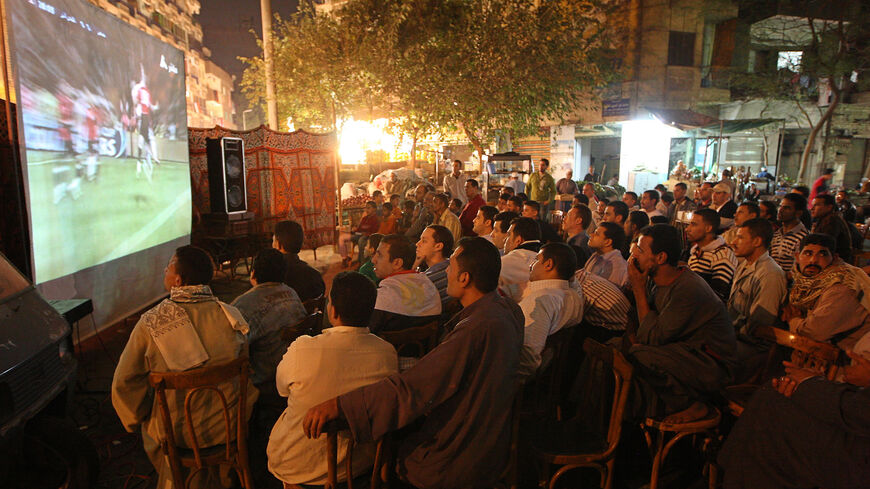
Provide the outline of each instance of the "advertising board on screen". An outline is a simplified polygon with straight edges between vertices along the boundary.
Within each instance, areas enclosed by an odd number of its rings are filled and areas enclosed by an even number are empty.
[[[40,284],[128,256],[191,234],[191,201],[183,52],[139,31],[82,0],[7,0],[20,110],[22,154],[25,170],[35,281]]]

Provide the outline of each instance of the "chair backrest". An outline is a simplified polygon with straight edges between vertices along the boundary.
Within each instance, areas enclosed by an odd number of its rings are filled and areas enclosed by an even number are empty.
[[[345,420],[335,420],[326,424],[325,428],[327,448],[327,479],[323,489],[338,489],[338,433],[343,432],[349,432],[349,427]],[[370,489],[381,489],[389,479],[392,468],[392,450],[389,434],[385,434],[378,442],[376,446],[375,458],[372,470],[370,485]],[[353,489],[353,451],[355,444],[352,436],[348,436],[345,458],[345,483],[347,489]]]
[[[574,337],[575,332],[579,326],[572,326],[563,328],[548,337],[541,354],[542,362],[538,370],[538,380],[536,384],[536,391],[542,387],[546,389],[546,414],[556,412],[556,419],[561,419],[562,384],[564,383],[569,356],[568,351]],[[536,398],[540,399],[542,396],[536,394]]]
[[[601,456],[606,459],[614,456],[621,434],[622,423],[626,406],[630,391],[631,382],[633,374],[633,368],[620,352],[612,347],[604,345],[588,337],[584,343],[583,347],[588,360],[599,363],[603,368],[604,372],[611,370],[613,378],[612,400],[609,410],[609,417],[606,436],[607,445]],[[582,416],[583,412],[578,414]]]
[[[781,346],[792,349],[791,361],[799,366],[825,372],[828,379],[833,380],[836,376],[838,368],[837,361],[840,355],[840,350],[830,343],[820,342],[780,328],[770,327],[760,327],[757,333],[759,337],[767,339]],[[768,361],[768,368],[772,367],[771,363],[775,355],[775,349],[772,349]]]
[[[317,297],[303,302],[303,306],[308,314],[312,314],[318,311],[325,312],[325,307],[326,299],[324,294],[322,294]]]
[[[282,342],[288,345],[301,335],[314,335],[319,333],[323,315],[323,311],[317,311],[310,314],[294,325],[286,328],[282,330]]]
[[[379,333],[382,338],[393,345],[400,356],[414,356],[418,358],[422,357],[436,346],[438,331],[438,321],[436,320],[424,325],[395,331],[383,331]],[[415,348],[415,354],[411,355],[407,354],[411,348]]]
[[[184,406],[184,422],[183,435],[194,455],[195,468],[187,478],[188,482],[204,466],[202,452],[195,428],[197,424],[191,411],[192,398],[200,393],[216,395],[222,407],[225,433],[224,440],[224,458],[220,461],[235,468],[242,480],[249,479],[250,475],[247,470],[247,423],[248,419],[246,408],[249,362],[247,356],[242,356],[227,363],[194,369],[182,372],[153,372],[149,374],[149,385],[154,388],[159,411],[163,435],[162,446],[169,460],[175,487],[184,488],[186,484],[182,477],[179,450],[175,443],[176,436],[166,394],[167,390],[185,391]],[[239,395],[236,412],[236,430],[232,429],[231,415],[228,402],[220,386],[238,378],[239,386]],[[234,450],[232,441],[236,441]]]

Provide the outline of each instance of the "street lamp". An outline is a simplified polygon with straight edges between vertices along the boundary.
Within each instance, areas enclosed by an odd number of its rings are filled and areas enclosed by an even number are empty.
[[[246,117],[245,117],[248,112],[252,112],[253,109],[247,109],[242,112],[243,119],[243,131],[247,131]]]

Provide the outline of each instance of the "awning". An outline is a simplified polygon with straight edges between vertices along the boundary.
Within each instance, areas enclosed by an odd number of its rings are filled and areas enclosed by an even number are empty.
[[[784,119],[742,119],[740,120],[727,120],[721,121],[721,132],[723,135],[732,134],[743,132],[758,128],[770,124],[781,124]],[[720,132],[720,123],[717,123],[700,128],[700,133],[710,135],[718,135]]]
[[[673,126],[683,131],[698,130],[701,136],[711,135],[715,136],[739,133],[774,123],[781,123],[783,119],[754,119],[724,120],[689,110],[681,109],[659,109],[644,107],[655,119],[665,124]]]

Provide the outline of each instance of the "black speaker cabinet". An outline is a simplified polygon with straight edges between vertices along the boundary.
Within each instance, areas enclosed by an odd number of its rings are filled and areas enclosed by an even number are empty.
[[[221,213],[230,214],[247,212],[247,204],[244,155],[244,143],[242,139],[233,137],[225,137],[218,139],[207,138],[207,156],[211,209],[212,213]]]

